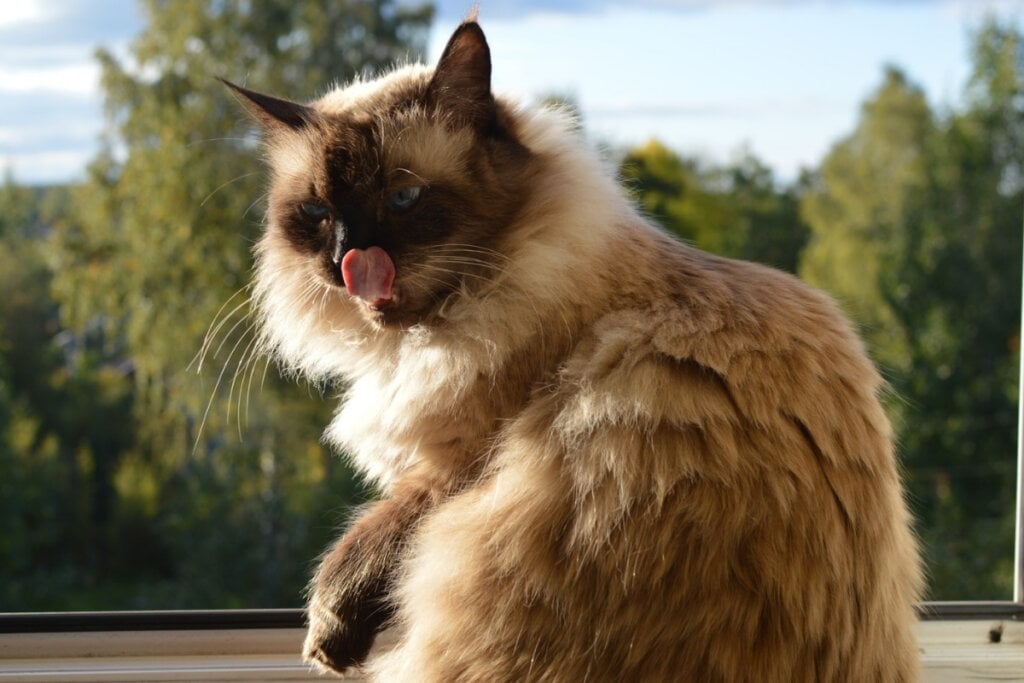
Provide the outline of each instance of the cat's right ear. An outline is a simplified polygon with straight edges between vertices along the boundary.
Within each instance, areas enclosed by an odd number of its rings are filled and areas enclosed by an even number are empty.
[[[451,37],[435,69],[430,85],[430,91],[437,102],[454,116],[455,120],[472,125],[479,130],[485,130],[492,124],[496,116],[495,102],[491,90],[491,59],[489,47],[480,25],[472,17],[457,28]]]
[[[217,78],[235,94],[239,100],[250,114],[262,125],[265,131],[271,131],[285,129],[300,131],[310,125],[316,118],[316,112],[312,108],[302,104],[267,95],[244,88],[221,78]]]

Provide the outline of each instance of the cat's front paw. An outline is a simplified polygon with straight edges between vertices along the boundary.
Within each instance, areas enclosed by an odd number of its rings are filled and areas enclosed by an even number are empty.
[[[322,672],[332,672],[343,675],[364,662],[373,644],[376,630],[346,619],[342,616],[313,600],[308,607],[307,616],[309,623],[302,653],[303,659]]]

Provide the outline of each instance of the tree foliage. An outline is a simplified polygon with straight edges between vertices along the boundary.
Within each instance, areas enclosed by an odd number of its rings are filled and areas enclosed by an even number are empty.
[[[0,402],[22,401],[32,428],[38,482],[50,478],[61,496],[39,512],[69,522],[50,537],[31,532],[10,541],[38,545],[15,552],[29,563],[14,572],[61,575],[50,597],[11,593],[5,608],[77,607],[230,607],[299,604],[309,562],[328,541],[340,510],[363,494],[347,469],[318,443],[329,406],[306,388],[283,382],[254,355],[246,286],[251,268],[251,247],[259,228],[263,184],[257,145],[241,109],[215,77],[225,77],[300,100],[311,99],[328,86],[421,54],[433,9],[382,0],[355,0],[326,3],[258,2],[176,3],[153,0],[145,3],[146,27],[125,59],[99,51],[108,124],[103,149],[59,212],[44,251],[38,234],[30,246],[34,257],[6,276],[35,279],[8,285],[43,298],[25,307],[44,320],[15,320],[8,329],[40,338],[11,340],[11,353],[33,354],[34,369],[13,358],[3,365],[4,386],[30,387],[39,397],[24,397],[0,390]],[[212,323],[213,332],[201,376],[188,371]],[[62,547],[88,547],[89,562],[61,556]],[[52,335],[58,322],[68,329]]]
[[[346,507],[365,494],[341,460],[318,443],[330,406],[312,389],[283,381],[252,353],[247,282],[262,210],[258,146],[238,108],[215,75],[304,101],[338,82],[422,52],[432,11],[387,1],[174,3],[150,0],[146,27],[125,59],[100,51],[108,124],[103,147],[82,185],[42,191],[16,187],[9,179],[0,190],[0,439],[0,511],[13,522],[0,537],[0,610],[282,606],[299,604],[309,562],[327,542]],[[1005,598],[1010,585],[1024,175],[1024,105],[1020,35],[1010,27],[989,23],[974,36],[973,74],[960,106],[936,111],[906,73],[888,67],[850,134],[837,142],[819,166],[786,185],[749,151],[723,166],[687,158],[654,141],[624,153],[619,173],[643,210],[676,234],[706,250],[793,270],[837,296],[860,327],[893,389],[890,403],[928,561],[932,598]],[[201,374],[191,362],[205,345]]]
[[[809,234],[798,213],[799,187],[779,189],[771,170],[748,151],[737,161],[725,167],[705,167],[695,160],[687,160],[658,142],[653,140],[626,153],[620,165],[620,175],[646,214],[680,237],[706,250],[732,257],[761,262],[795,272],[799,254]]]
[[[857,128],[851,135],[834,146],[820,167],[802,204],[803,214],[813,234],[801,262],[801,275],[835,295],[869,335],[876,358],[884,367],[906,369],[906,340],[882,289],[881,278],[895,267],[895,254],[908,252],[904,219],[910,197],[920,192],[925,180],[927,147],[933,134],[932,115],[923,93],[896,68],[888,68],[880,88],[863,107]]]
[[[194,381],[183,378],[198,342],[222,305],[247,282],[252,261],[248,246],[257,234],[260,216],[258,205],[263,183],[253,143],[237,105],[214,77],[222,76],[249,81],[278,94],[306,100],[330,83],[381,68],[422,50],[431,11],[429,7],[412,10],[385,0],[325,3],[252,2],[239,1],[212,3],[147,2],[147,29],[133,44],[131,59],[122,64],[110,52],[99,51],[109,126],[106,149],[90,169],[90,180],[76,195],[76,215],[59,227],[55,290],[68,324],[79,330],[100,316],[113,339],[123,340],[131,350],[140,403],[149,413],[145,426],[161,438],[164,447],[185,453],[196,437],[189,423],[202,415],[208,390],[193,391]],[[230,338],[225,346],[237,362],[247,348]]]
[[[804,215],[814,235],[801,261],[801,273],[809,280],[837,294],[859,322],[895,393],[890,410],[897,417],[902,455],[910,474],[911,493],[927,555],[933,597],[989,599],[1009,596],[1012,574],[1016,404],[1020,319],[1024,140],[1020,36],[1013,29],[989,22],[975,37],[974,68],[962,111],[936,116],[920,91],[900,72],[890,68],[882,85],[865,105],[856,131],[830,151],[804,201]]]
[[[961,109],[935,113],[921,90],[899,68],[886,67],[880,87],[864,103],[855,130],[836,143],[820,165],[788,188],[777,188],[769,170],[750,155],[727,167],[712,167],[682,157],[654,141],[626,153],[621,172],[644,211],[668,228],[703,249],[787,268],[834,295],[859,326],[893,390],[887,403],[897,425],[900,455],[908,471],[911,505],[917,516],[930,576],[932,599],[991,599],[1009,596],[1012,575],[1016,402],[1020,339],[1022,222],[1024,203],[1024,101],[1020,36],[1014,29],[990,22],[974,36],[973,72]]]

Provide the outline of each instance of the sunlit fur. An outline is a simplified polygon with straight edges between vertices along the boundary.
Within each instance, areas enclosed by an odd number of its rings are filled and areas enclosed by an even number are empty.
[[[857,339],[829,299],[786,274],[753,264],[717,258],[671,240],[642,218],[564,115],[498,98],[512,130],[541,170],[521,197],[522,208],[491,247],[439,245],[428,259],[464,274],[424,321],[381,326],[339,288],[323,281],[316,261],[295,251],[272,221],[258,246],[255,287],[265,346],[289,371],[349,386],[326,436],[387,494],[413,472],[434,481],[461,481],[424,513],[399,561],[395,648],[371,657],[366,672],[379,681],[909,681],[917,679],[912,606],[919,589],[917,553],[908,525],[887,422],[877,399],[883,385]],[[380,120],[382,163],[407,168],[429,183],[501,182],[501,178],[467,178],[465,159],[474,149],[466,133],[415,110],[404,121]],[[376,116],[375,99],[390,90],[430,79],[431,69],[409,66],[381,79],[334,91],[312,106],[323,113]],[[269,135],[268,156],[275,184],[299,182],[320,162],[319,139],[302,131]],[[428,276],[423,263],[404,268],[408,278]]]

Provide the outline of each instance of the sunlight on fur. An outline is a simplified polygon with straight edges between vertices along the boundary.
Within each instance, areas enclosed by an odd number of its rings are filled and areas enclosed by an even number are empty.
[[[490,53],[480,25],[471,20],[457,28],[436,68],[408,65],[378,79],[338,88],[308,106],[231,86],[262,128],[272,183],[251,295],[256,318],[232,319],[248,299],[232,302],[199,356],[205,357],[222,326],[255,324],[252,345],[239,347],[251,386],[259,353],[271,355],[290,374],[349,387],[325,436],[384,492],[325,553],[311,586],[305,658],[321,669],[342,672],[358,668],[377,681],[916,681],[917,651],[911,630],[921,577],[886,418],[877,399],[883,383],[833,302],[791,276],[762,266],[719,258],[675,242],[642,218],[566,115],[492,95]],[[368,656],[376,634],[388,626],[400,634],[393,649]]]

